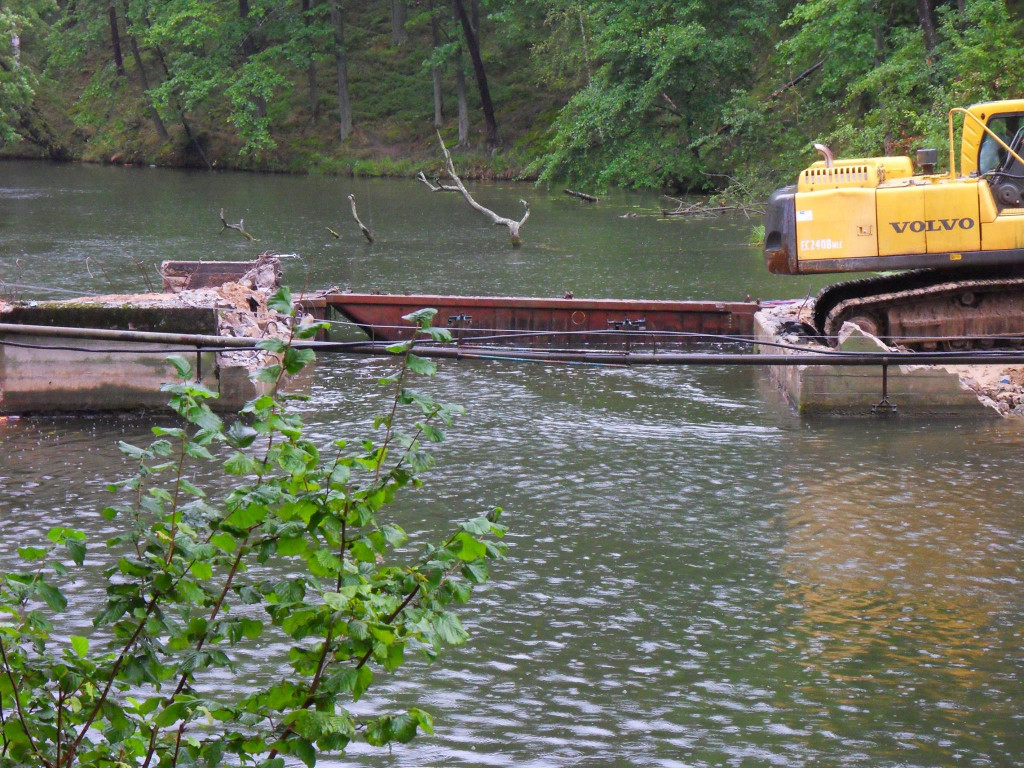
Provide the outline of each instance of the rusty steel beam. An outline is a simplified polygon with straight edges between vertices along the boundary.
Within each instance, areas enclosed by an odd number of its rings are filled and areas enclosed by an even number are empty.
[[[753,332],[753,316],[760,306],[754,302],[679,301],[471,296],[323,293],[299,296],[296,303],[323,320],[332,309],[363,330],[371,340],[395,341],[407,339],[414,328],[402,316],[429,306],[438,310],[434,324],[449,328],[456,339],[481,341],[488,336],[499,342],[514,339],[520,344],[529,334],[535,334],[535,342],[570,346],[608,343],[608,331],[646,331],[646,343],[679,342],[681,333],[747,336]]]

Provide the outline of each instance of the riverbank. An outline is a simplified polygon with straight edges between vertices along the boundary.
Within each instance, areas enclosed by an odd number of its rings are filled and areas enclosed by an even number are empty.
[[[90,164],[208,170],[224,170],[365,178],[415,178],[420,171],[432,178],[446,178],[443,158],[436,137],[417,137],[396,143],[385,144],[379,134],[361,133],[354,136],[341,148],[323,136],[292,142],[281,151],[258,158],[246,157],[239,154],[230,137],[222,137],[205,150],[209,162],[204,162],[190,146],[187,137],[182,133],[163,143],[154,135],[106,137],[102,140],[65,146],[68,155],[63,161]],[[462,179],[486,181],[496,180],[534,182],[538,174],[528,168],[531,160],[513,147],[487,152],[482,145],[458,147],[454,138],[450,148]],[[46,150],[30,142],[24,141],[0,147],[0,160],[51,160]]]

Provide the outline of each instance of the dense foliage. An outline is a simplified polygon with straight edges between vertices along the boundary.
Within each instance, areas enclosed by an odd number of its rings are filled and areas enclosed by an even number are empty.
[[[17,134],[57,155],[181,164],[394,174],[409,174],[428,157],[440,164],[432,131],[439,126],[452,144],[484,150],[460,164],[469,173],[520,173],[587,184],[689,189],[721,187],[734,177],[746,183],[791,173],[811,159],[810,143],[823,140],[843,155],[904,152],[923,143],[944,148],[946,110],[980,100],[1022,96],[1022,4],[1003,0],[805,0],[801,2],[674,0],[28,0],[10,0],[0,12],[0,140],[10,142]]]
[[[230,426],[207,405],[212,393],[195,380],[185,359],[172,359],[182,380],[166,387],[180,422],[153,428],[156,438],[149,446],[120,445],[137,471],[110,488],[123,498],[102,511],[117,533],[96,549],[70,519],[50,530],[46,541],[18,547],[18,563],[0,573],[0,768],[98,766],[254,765],[282,768],[288,755],[312,767],[320,754],[341,753],[356,738],[378,746],[407,741],[433,728],[431,714],[417,707],[395,713],[351,708],[381,676],[396,671],[415,650],[432,659],[443,646],[464,643],[467,635],[453,609],[489,576],[487,562],[504,554],[496,510],[454,526],[441,540],[411,553],[407,535],[386,512],[433,462],[426,446],[444,439],[443,428],[459,410],[409,386],[415,374],[433,374],[434,364],[411,353],[412,340],[392,347],[402,357],[393,374],[381,381],[395,393],[374,423],[376,437],[355,443],[318,444],[306,436],[292,396],[279,389],[284,376],[301,371],[314,354],[291,343],[318,330],[319,325],[294,326],[292,339],[260,341],[274,361],[257,375],[268,391],[250,402]],[[105,584],[106,598],[85,606],[79,593],[87,568]],[[408,315],[419,333],[450,340],[446,330],[430,327],[433,309]],[[271,300],[271,307],[292,317],[290,294],[284,289]],[[93,618],[89,632],[80,633],[86,616]]]

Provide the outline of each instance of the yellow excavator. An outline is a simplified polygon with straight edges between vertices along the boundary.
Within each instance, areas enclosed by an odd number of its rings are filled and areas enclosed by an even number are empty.
[[[770,198],[765,221],[765,261],[771,273],[788,274],[907,270],[903,272],[842,283],[825,288],[814,301],[815,331],[831,340],[847,320],[888,341],[923,350],[1024,346],[1024,102],[1020,99],[977,104],[949,110],[949,172],[936,174],[937,150],[917,150],[918,173],[907,156],[836,160],[825,146],[814,145],[825,157],[800,173],[797,184],[776,190]],[[963,114],[959,174],[956,170],[954,147],[954,116]]]

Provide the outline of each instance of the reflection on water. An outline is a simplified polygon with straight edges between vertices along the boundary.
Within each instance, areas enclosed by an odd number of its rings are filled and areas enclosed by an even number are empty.
[[[437,736],[386,752],[357,747],[344,765],[387,766],[1012,766],[1024,755],[1022,704],[1024,605],[1021,567],[1024,539],[1018,480],[1024,433],[1006,423],[801,420],[762,393],[763,381],[755,371],[730,369],[631,370],[476,361],[445,364],[429,386],[437,397],[467,406],[424,490],[401,507],[401,522],[411,533],[433,534],[493,503],[507,508],[512,555],[467,609],[472,641],[431,668],[416,660],[358,704],[362,713],[421,704],[437,716]],[[404,255],[351,250],[334,265],[326,248],[307,258],[320,285],[339,281],[334,268],[420,289],[481,293],[556,292],[570,272],[594,286],[594,295],[641,295],[636,286],[657,287],[670,299],[699,264],[687,295],[727,298],[758,289],[737,282],[737,268],[750,254],[703,223],[710,246],[682,256],[664,235],[673,224],[626,219],[629,233],[599,219],[574,249],[555,223],[538,224],[535,250],[489,252],[465,233],[466,221],[432,240],[419,220],[394,238],[432,248],[468,239],[444,258],[452,264],[487,258],[487,268],[444,275],[422,266],[403,272]],[[40,535],[63,514],[88,530],[96,544],[111,532],[97,510],[109,501],[102,485],[122,467],[116,440],[148,440],[149,420],[108,418],[75,421],[19,420],[0,424],[0,563],[9,562],[15,544]],[[316,440],[363,436],[382,395],[375,385],[387,362],[331,358],[320,361],[304,411]],[[224,198],[230,219],[280,194],[262,178],[139,172],[149,186],[139,194],[162,199],[181,230],[196,199]],[[298,206],[245,219],[247,228],[292,232]],[[4,243],[40,238],[72,243],[72,231],[30,232],[0,215]],[[394,195],[397,210],[422,204],[419,189],[396,193],[366,183],[365,197]],[[553,195],[539,208],[597,219],[601,209],[570,207]],[[85,174],[78,197],[125,199]],[[103,583],[95,574],[75,586],[79,606],[99,596]],[[337,181],[283,178],[291,193],[309,186],[315,197]],[[244,674],[275,676],[261,661],[274,646],[250,653]],[[494,206],[513,205],[522,190],[494,189]],[[39,256],[48,281],[64,273],[58,258]],[[608,232],[620,250],[606,253],[594,245]],[[52,183],[74,191],[75,168]],[[167,242],[158,230],[148,247],[158,252]],[[653,256],[626,243],[631,238],[652,247]],[[383,208],[369,205],[381,230]],[[528,272],[537,292],[518,284]],[[23,180],[2,185],[32,190]]]

